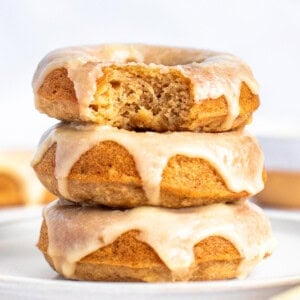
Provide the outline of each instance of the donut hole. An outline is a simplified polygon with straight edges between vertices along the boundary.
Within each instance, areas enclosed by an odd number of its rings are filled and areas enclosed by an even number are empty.
[[[128,57],[125,61],[125,63],[137,63],[138,62],[136,58],[132,57]]]

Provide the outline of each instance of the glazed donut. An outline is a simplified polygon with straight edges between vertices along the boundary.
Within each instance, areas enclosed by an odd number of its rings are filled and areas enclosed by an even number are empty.
[[[46,188],[59,197],[76,202],[84,202],[100,204],[111,207],[134,207],[142,205],[162,206],[176,208],[209,204],[219,202],[233,202],[255,194],[263,189],[265,176],[263,165],[263,155],[255,139],[246,133],[240,132],[214,133],[174,132],[165,133],[143,132],[133,132],[108,126],[65,124],[59,124],[48,131],[42,139],[32,164],[39,178]]]
[[[227,279],[246,276],[258,262],[272,253],[274,243],[269,222],[260,209],[256,206],[247,202],[243,202],[236,204],[215,204],[208,206],[191,208],[171,209],[152,207],[140,207],[122,211],[102,209],[98,207],[78,206],[58,201],[44,209],[44,221],[42,225],[38,245],[46,259],[55,270],[67,278],[83,280],[114,281],[144,281],[148,282],[167,281],[185,281]]]
[[[195,131],[218,132],[231,130],[245,125],[251,118],[252,113],[259,106],[258,89],[257,84],[249,67],[235,56],[211,51],[135,44],[129,45],[121,44],[84,47],[77,47],[60,49],[50,53],[40,62],[33,79],[33,86],[35,97],[35,103],[38,110],[60,120],[69,121],[93,122],[102,125],[109,125],[130,130],[151,130],[159,132],[168,131]]]
[[[7,206],[41,204],[48,203],[54,199],[54,195],[50,194],[41,184],[30,166],[30,162],[32,158],[33,154],[31,151],[21,150],[12,150],[8,151],[0,151],[0,207]]]

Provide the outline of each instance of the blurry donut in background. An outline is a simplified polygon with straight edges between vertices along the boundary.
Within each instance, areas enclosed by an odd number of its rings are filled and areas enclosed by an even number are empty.
[[[33,154],[33,152],[26,150],[8,150],[6,151],[0,151],[0,207],[14,206],[19,205],[31,205],[44,204],[52,201],[55,197],[42,186],[31,167],[30,164]]]
[[[265,161],[267,172],[267,181],[264,190],[257,195],[256,199],[259,204],[264,206],[295,209],[300,209],[300,138],[258,138],[265,154]]]

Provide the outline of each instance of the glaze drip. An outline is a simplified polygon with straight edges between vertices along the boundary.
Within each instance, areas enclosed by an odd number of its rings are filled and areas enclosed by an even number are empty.
[[[56,143],[55,168],[55,176],[57,180],[60,194],[66,199],[72,199],[68,191],[67,182],[68,176],[73,166],[83,154],[98,144],[105,141],[113,141],[121,145],[133,156],[137,170],[142,180],[144,190],[150,205],[160,205],[160,187],[163,171],[171,157],[178,155],[201,158],[209,162],[218,172],[222,177],[229,189],[234,192],[246,191],[250,194],[255,194],[262,190],[264,185],[262,177],[264,160],[262,151],[254,138],[247,134],[239,131],[227,133],[204,133],[182,132],[161,133],[147,132],[138,133],[107,126],[64,124],[59,124],[46,133],[33,160],[33,165],[38,164],[49,147]]]
[[[236,204],[215,204],[207,206],[191,208],[171,209],[152,207],[139,207],[124,211],[112,210],[107,210],[99,208],[75,206],[57,201],[44,209],[44,217],[47,225],[49,242],[47,251],[53,260],[56,269],[67,277],[72,278],[77,262],[84,257],[100,248],[110,244],[125,232],[132,230],[139,230],[138,239],[150,245],[166,265],[172,272],[173,279],[188,280],[189,269],[194,262],[194,246],[202,240],[211,236],[220,236],[230,241],[238,251],[242,259],[238,272],[239,277],[246,276],[254,265],[263,259],[265,255],[272,252],[274,243],[269,222],[261,210],[256,206],[247,202],[243,202]]]

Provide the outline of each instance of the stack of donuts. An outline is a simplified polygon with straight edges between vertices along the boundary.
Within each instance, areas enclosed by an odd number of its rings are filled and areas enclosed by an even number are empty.
[[[239,278],[247,276],[257,263],[272,253],[274,242],[269,221],[260,209],[246,199],[263,189],[265,178],[263,154],[255,138],[243,130],[259,105],[257,84],[249,67],[235,56],[211,51],[144,45],[114,45],[76,47],[57,50],[49,54],[40,62],[33,80],[36,107],[41,112],[62,121],[46,132],[42,138],[32,164],[38,177],[45,187],[59,198],[45,208],[38,246],[53,269],[67,278],[83,280],[114,281],[189,281]]]

